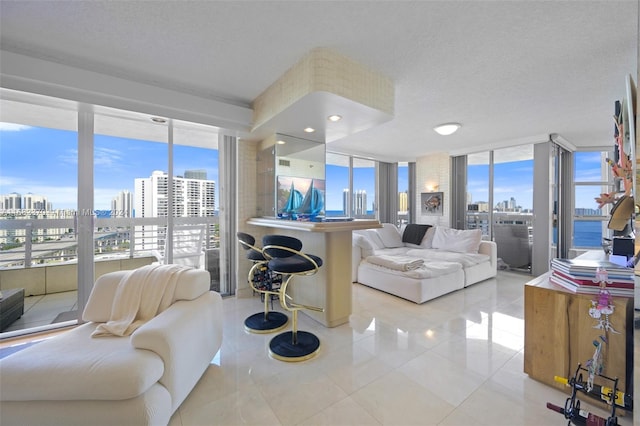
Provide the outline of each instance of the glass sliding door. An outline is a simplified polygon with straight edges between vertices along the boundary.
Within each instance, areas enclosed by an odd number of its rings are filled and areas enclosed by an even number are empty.
[[[208,270],[211,278],[211,289],[224,294],[232,294],[230,283],[220,279],[220,258],[221,238],[219,218],[219,160],[218,137],[219,129],[215,127],[182,121],[174,120],[173,125],[174,212],[174,247],[180,247],[178,239],[183,238],[182,246],[197,243],[199,236],[202,254],[200,259],[190,259],[191,265],[195,261],[198,266]],[[175,263],[179,261],[179,253],[173,253]]]
[[[166,234],[168,193],[167,181],[168,147],[168,126],[157,118],[155,122],[150,115],[102,107],[95,107],[94,175],[94,201],[98,218],[96,231],[96,262],[116,256],[148,256],[153,261],[160,260]],[[106,241],[102,241],[102,234],[107,236]],[[115,241],[111,240],[114,235]]]
[[[498,247],[498,256],[512,270],[530,271],[531,264],[533,225],[533,145],[523,145],[493,151],[493,197],[494,201],[493,218],[493,235]]]
[[[3,329],[3,333],[16,333],[21,330],[45,327],[76,318],[74,314],[64,314],[77,308],[78,300],[78,284],[75,272],[78,244],[75,219],[78,203],[78,115],[76,103],[43,96],[2,89],[0,94],[0,194],[0,290],[7,294],[12,291],[24,291],[24,314]],[[56,264],[63,265],[56,273],[48,268]],[[17,272],[29,270],[30,275]]]

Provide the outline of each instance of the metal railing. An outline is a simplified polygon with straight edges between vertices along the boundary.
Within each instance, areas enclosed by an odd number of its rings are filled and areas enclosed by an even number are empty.
[[[46,264],[63,263],[76,260],[78,243],[76,234],[77,224],[75,219],[0,219],[0,268],[29,268],[35,265]],[[166,243],[167,217],[161,218],[94,218],[94,254],[96,258],[146,256],[154,252],[163,250]],[[173,218],[174,225],[205,225],[205,232],[203,243],[203,250],[219,248],[219,238],[218,217],[204,217]]]

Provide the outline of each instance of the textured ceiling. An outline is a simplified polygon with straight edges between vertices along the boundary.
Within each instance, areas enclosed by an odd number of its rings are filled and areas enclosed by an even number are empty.
[[[492,146],[504,146],[556,133],[577,147],[611,145],[613,102],[625,96],[625,77],[630,74],[637,79],[638,37],[638,1],[390,1],[156,1],[0,1],[0,6],[0,47],[5,50],[249,107],[256,97],[314,47],[327,47],[391,78],[395,85],[395,118],[389,122],[330,143],[331,149],[388,159],[409,160],[437,151],[470,152]],[[445,138],[432,132],[433,125],[454,120],[463,123],[462,130]]]

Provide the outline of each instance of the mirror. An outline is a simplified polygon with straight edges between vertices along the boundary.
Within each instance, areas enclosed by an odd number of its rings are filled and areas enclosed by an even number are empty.
[[[275,155],[276,198],[275,203],[275,210],[278,217],[294,219],[308,217],[313,217],[324,214],[325,206],[324,200],[325,192],[325,163],[326,159],[325,144],[313,141],[280,134],[276,134]]]
[[[257,205],[257,215],[271,217],[277,216],[294,219],[315,216],[324,214],[325,178],[325,144],[318,142],[281,134],[276,134],[263,140],[258,150],[257,161],[258,196]]]

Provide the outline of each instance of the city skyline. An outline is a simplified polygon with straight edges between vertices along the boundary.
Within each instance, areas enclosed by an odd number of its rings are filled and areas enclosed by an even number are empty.
[[[77,209],[77,132],[0,123],[0,194],[4,195],[16,192],[24,195],[29,193],[46,196],[54,209]],[[167,144],[99,135],[94,136],[94,210],[110,210],[113,198],[122,191],[127,190],[134,193],[135,179],[151,176],[155,170],[167,172]],[[218,150],[197,148],[174,144],[174,176],[180,176],[187,170],[203,170],[217,182],[218,170]],[[215,199],[219,199],[217,186]],[[25,159],[25,152],[29,152],[29,157]],[[53,170],[49,164],[56,164]]]
[[[77,132],[19,125],[0,122],[0,194],[6,195],[15,192],[22,194],[34,194],[47,197],[54,209],[75,209],[77,202]],[[122,191],[128,190],[133,193],[135,178],[150,176],[155,169],[167,173],[167,145],[162,143],[95,135],[94,140],[94,210],[110,210],[113,198]],[[523,209],[532,209],[533,160],[496,164],[494,171],[494,201],[508,200],[514,196]],[[174,175],[179,176],[187,170],[203,170],[218,183],[218,150],[174,145]],[[342,210],[343,189],[348,186],[349,173],[348,168],[326,164],[326,210]],[[488,201],[488,166],[468,166],[468,191],[476,201]],[[363,191],[367,193],[367,210],[371,210],[375,199],[375,167],[354,169],[354,192]],[[592,196],[577,191],[576,208],[590,209],[598,207]],[[398,178],[398,193],[408,189],[406,166],[401,166]],[[581,161],[599,165],[601,161],[600,152],[581,153]],[[590,181],[602,178],[576,173],[575,180]],[[218,193],[216,184],[216,199],[220,199]]]

